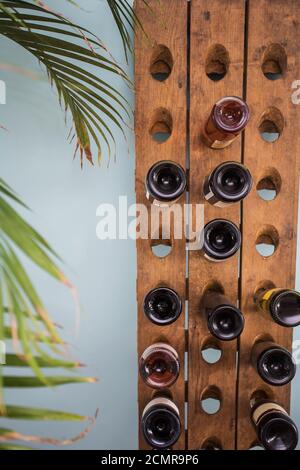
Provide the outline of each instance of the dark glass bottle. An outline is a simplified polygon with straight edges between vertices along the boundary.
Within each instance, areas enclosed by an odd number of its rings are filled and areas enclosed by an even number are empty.
[[[218,149],[224,148],[230,145],[245,128],[250,118],[250,113],[248,105],[240,98],[231,96],[229,97],[225,97],[219,100],[214,106],[202,134],[202,140],[209,148]]]
[[[216,219],[204,225],[203,246],[204,256],[212,261],[222,261],[227,259],[234,255],[240,248],[241,244],[241,233],[235,224],[227,220],[221,219]]]
[[[296,371],[296,366],[291,353],[286,349],[278,345],[271,341],[258,341],[253,347],[251,356],[251,360],[254,368],[255,368],[262,379],[269,384],[275,386],[280,386],[291,382],[295,375]]]
[[[141,376],[147,385],[155,389],[162,389],[167,388],[174,384],[178,377],[179,376],[180,366],[178,355],[175,349],[167,343],[155,343],[148,347],[141,356],[139,363],[139,368]]]
[[[234,305],[230,301],[225,295],[219,292],[209,290],[204,295],[202,299],[202,304],[207,320],[208,327],[212,335],[223,341],[228,341],[236,339],[242,332],[244,327],[244,317],[240,310]]]
[[[159,287],[150,291],[146,296],[144,300],[144,312],[151,322],[161,326],[170,324],[177,320],[180,315],[182,311],[182,301],[179,295],[173,290],[169,288],[165,287]]]
[[[143,434],[146,441],[150,446],[156,449],[168,448],[175,444],[181,433],[181,427],[179,410],[172,400],[164,396],[159,396],[150,401],[145,408],[142,417],[141,425]]]
[[[266,399],[259,400],[252,406],[251,418],[259,440],[265,449],[270,450],[293,450],[296,448],[298,441],[298,432],[297,427],[284,408],[277,403]]]
[[[158,206],[169,205],[179,199],[186,189],[186,177],[185,172],[179,164],[171,161],[160,161],[151,167],[147,175],[145,184],[146,188],[146,196],[152,203],[158,205]]]
[[[216,167],[210,175],[206,179],[204,185],[204,194],[205,198],[209,203],[218,207],[223,207],[240,201],[248,195],[252,187],[252,178],[248,169],[242,164],[235,162],[225,162]]]
[[[272,289],[260,289],[255,295],[255,300],[258,306],[264,311],[269,312],[274,321],[280,325],[286,327],[295,327],[300,325],[300,293],[291,289],[276,288]]]

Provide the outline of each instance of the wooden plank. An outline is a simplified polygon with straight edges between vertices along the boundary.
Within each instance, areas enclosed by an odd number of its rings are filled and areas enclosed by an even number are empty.
[[[209,205],[204,199],[202,190],[205,177],[221,162],[232,160],[241,161],[241,136],[229,147],[222,150],[212,150],[205,147],[200,138],[201,131],[215,102],[222,97],[231,95],[243,97],[244,38],[244,0],[192,0],[191,4],[190,89],[190,201],[194,204],[205,203],[205,222],[218,218],[228,219],[239,225],[240,215],[240,204],[224,208],[219,208]],[[188,418],[188,449],[200,449],[209,438],[219,442],[223,449],[233,449],[235,445],[236,393],[236,363],[237,341],[220,344],[223,357],[215,364],[208,364],[201,358],[201,348],[204,341],[210,337],[205,318],[199,306],[202,294],[206,285],[212,281],[217,281],[221,283],[227,295],[234,304],[238,299],[238,277],[239,257],[235,256],[225,262],[215,263],[207,261],[200,252],[191,251],[189,255],[189,355]],[[230,63],[227,75],[221,81],[211,81],[206,74],[206,60],[211,47],[216,44],[222,44],[229,53]],[[215,415],[207,415],[200,406],[201,396],[207,387],[217,387],[221,395],[221,408]]]
[[[290,393],[290,385],[274,388],[264,385],[250,364],[250,357],[253,344],[258,335],[269,335],[279,344],[291,349],[292,331],[275,324],[268,315],[260,312],[253,304],[253,292],[261,281],[269,280],[279,287],[294,288],[295,274],[298,186],[298,166],[297,157],[300,153],[300,137],[298,127],[300,116],[300,107],[293,104],[291,98],[293,81],[300,77],[300,57],[299,48],[300,26],[300,9],[298,0],[249,0],[249,26],[247,88],[247,100],[252,113],[252,119],[246,131],[244,160],[254,177],[255,185],[265,176],[271,175],[267,168],[274,168],[279,172],[282,182],[281,190],[275,200],[269,201],[262,200],[254,189],[243,205],[243,238],[241,276],[242,309],[246,316],[246,326],[241,339],[240,350],[238,428],[238,449],[248,449],[257,440],[250,421],[250,398],[255,391],[262,390],[289,409]],[[283,77],[275,81],[268,80],[264,75],[261,67],[266,49],[272,43],[281,45],[287,53],[287,69]],[[261,116],[270,107],[277,107],[284,117],[284,128],[280,139],[273,143],[263,141],[258,132]],[[265,258],[258,254],[255,247],[257,236],[267,225],[275,227],[279,235],[279,245],[273,256]]]
[[[145,196],[144,179],[150,167],[159,160],[173,160],[185,168],[186,150],[186,79],[187,69],[186,65],[187,47],[187,2],[183,0],[172,0],[165,2],[149,1],[151,11],[147,8],[142,0],[136,0],[135,10],[143,24],[147,37],[139,31],[135,45],[135,77],[136,99],[135,124],[136,138],[136,193],[137,203],[145,204],[150,212],[150,205]],[[185,393],[184,372],[184,356],[185,348],[184,311],[179,319],[171,325],[162,328],[153,324],[143,315],[143,300],[148,291],[160,285],[164,284],[172,288],[185,300],[186,272],[186,262],[185,239],[172,240],[172,253],[164,259],[157,258],[151,253],[151,240],[137,240],[137,291],[138,313],[138,355],[140,356],[146,347],[160,340],[169,342],[177,351],[180,357],[181,369],[180,377],[170,389],[174,400],[180,411],[182,427],[181,437],[173,449],[185,449],[184,414]],[[172,136],[164,143],[155,142],[149,132],[155,121],[161,122],[158,109],[166,109],[172,117]],[[172,60],[166,59],[173,68],[170,77],[165,82],[155,81],[150,73],[150,64],[154,62],[157,70],[161,72],[161,60],[153,60],[159,50],[158,46],[167,46],[172,56]],[[139,378],[139,417],[153,395],[153,391]],[[144,449],[148,448],[140,431],[140,447]],[[182,197],[181,204],[185,203]]]

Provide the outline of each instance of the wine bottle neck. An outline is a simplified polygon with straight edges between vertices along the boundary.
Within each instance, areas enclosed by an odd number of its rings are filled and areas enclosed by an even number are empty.
[[[207,314],[208,314],[216,308],[220,306],[221,305],[226,305],[231,306],[233,305],[226,295],[220,292],[216,291],[209,290],[203,295],[201,304],[206,313]]]

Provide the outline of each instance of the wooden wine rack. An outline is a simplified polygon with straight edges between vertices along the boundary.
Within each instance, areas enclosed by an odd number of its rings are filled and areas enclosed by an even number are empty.
[[[135,48],[136,111],[135,118],[136,142],[136,187],[137,203],[145,204],[150,215],[151,205],[145,197],[144,179],[149,169],[158,160],[173,160],[187,170],[188,182],[187,202],[204,205],[205,223],[216,218],[225,218],[240,225],[243,239],[240,255],[220,263],[208,262],[199,251],[186,251],[186,239],[177,240],[171,233],[170,240],[137,239],[138,356],[148,346],[157,341],[168,341],[179,353],[181,364],[180,377],[169,391],[180,411],[183,430],[174,450],[195,450],[203,448],[208,441],[223,449],[248,449],[257,443],[250,419],[250,400],[254,394],[261,393],[276,400],[289,410],[290,386],[270,387],[262,382],[250,362],[251,349],[258,337],[270,338],[291,350],[292,344],[292,330],[278,326],[254,306],[253,298],[255,290],[262,285],[294,288],[295,279],[296,241],[299,180],[300,130],[300,107],[292,103],[292,83],[300,77],[300,2],[294,0],[148,0],[149,8],[140,0],[135,1],[135,10],[147,34],[138,29]],[[200,138],[202,128],[214,103],[221,97],[232,95],[244,97],[250,106],[251,119],[245,133],[228,148],[221,150],[211,150],[204,146]],[[219,164],[230,160],[242,162],[251,170],[254,181],[253,190],[243,203],[225,208],[212,207],[204,199],[202,190],[205,177]],[[240,307],[245,316],[245,328],[240,340],[226,343],[217,342],[209,333],[201,306],[201,298],[208,285],[224,290],[227,296]],[[148,291],[160,285],[167,285],[180,293],[186,307],[178,320],[170,326],[158,327],[144,317],[143,300]],[[154,394],[139,377],[139,416]],[[221,349],[221,359],[214,364],[206,363],[201,352],[209,347]],[[171,244],[172,251],[166,258],[154,257],[151,247],[157,243]],[[220,400],[220,409],[214,414],[206,413],[201,404],[207,397]],[[273,244],[276,252],[270,257],[262,257],[255,248],[258,243]],[[151,74],[155,68],[171,70],[169,78],[162,82],[155,80]],[[271,201],[261,199],[256,189],[275,189],[278,197]],[[276,142],[265,142],[259,132],[279,130],[280,136]],[[153,134],[170,130],[170,138],[164,143],[155,142]],[[278,64],[284,73],[278,80],[270,80],[264,74],[278,72]],[[225,77],[214,82],[206,74],[224,71]],[[148,448],[140,432],[140,449]]]
[[[137,43],[135,61],[136,111],[135,120],[136,142],[136,191],[137,203],[145,204],[150,215],[151,205],[145,196],[145,178],[148,171],[156,161],[169,159],[178,163],[185,169],[186,149],[186,91],[187,65],[186,61],[187,39],[187,3],[180,1],[172,2],[172,13],[171,15],[169,2],[150,2],[152,10],[146,9],[144,3],[139,1],[136,4],[136,12],[143,22],[148,36],[141,35]],[[163,328],[152,324],[143,314],[143,303],[145,295],[152,289],[161,285],[166,285],[176,291],[184,301],[186,294],[186,258],[185,239],[177,240],[172,237],[168,242],[172,248],[170,255],[164,258],[158,258],[152,254],[152,245],[162,243],[158,240],[137,239],[138,266],[137,287],[138,311],[138,350],[139,358],[147,346],[159,341],[169,342],[179,354],[181,366],[180,376],[171,390],[173,398],[179,408],[181,417],[184,417],[185,391],[184,369],[185,337],[185,310],[176,322]],[[167,47],[172,53],[174,64],[171,76],[163,83],[153,79],[149,69],[156,53],[160,53],[160,45]],[[139,416],[153,395],[153,390],[147,387],[139,376]],[[152,132],[164,131],[164,126],[172,127],[172,135],[166,143],[158,143],[153,139]],[[174,449],[185,449],[185,437],[184,431]],[[142,435],[140,433],[140,448],[147,448]],[[168,112],[172,117],[172,122],[168,122]]]

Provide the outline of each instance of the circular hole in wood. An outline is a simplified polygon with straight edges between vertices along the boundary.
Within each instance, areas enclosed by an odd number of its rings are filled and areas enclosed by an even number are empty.
[[[163,45],[157,45],[154,49],[151,59],[150,72],[153,78],[158,81],[162,82],[168,79],[172,71],[173,67],[173,58],[169,48]]]
[[[209,364],[214,364],[218,362],[221,359],[222,355],[222,350],[217,340],[213,339],[215,338],[208,337],[208,338],[204,340],[201,349],[201,355],[204,361]]]
[[[201,446],[199,450],[222,450],[222,446],[220,440],[214,437],[213,437],[206,439]]]
[[[265,387],[256,390],[252,393],[250,399],[250,404],[252,408],[258,401],[269,399],[272,400],[274,396],[274,394],[271,389],[270,387],[264,386]]]
[[[260,198],[266,201],[270,201],[274,200],[277,196],[281,189],[282,184],[282,180],[280,175],[278,171],[274,168],[267,168],[258,183],[256,188],[258,194]]]
[[[274,342],[273,336],[267,333],[263,333],[259,335],[254,339],[253,345],[262,342]]]
[[[208,386],[204,391],[201,396],[201,407],[205,413],[211,415],[215,414],[220,410],[221,406],[221,393],[217,386]]]
[[[255,287],[254,292],[254,302],[256,302],[259,296],[262,292],[263,291],[273,289],[276,287],[274,283],[272,281],[268,280],[263,280]]]
[[[151,399],[154,399],[160,397],[164,397],[168,399],[173,400],[173,396],[172,392],[168,389],[165,389],[161,390],[155,390],[152,392]]]
[[[282,78],[285,73],[287,69],[287,55],[285,50],[280,44],[272,43],[266,49],[263,56],[262,65],[262,71],[267,79],[274,81],[275,80]]]
[[[167,109],[163,108],[158,108],[155,112],[152,118],[150,129],[150,133],[153,139],[154,140],[159,143],[163,143],[167,141],[170,137],[172,133],[173,122],[172,121],[172,117],[170,113]]]
[[[168,256],[171,253],[172,249],[172,245],[170,240],[163,240],[159,239],[161,240],[152,240],[151,244],[151,248],[153,255],[159,258],[164,258]]]
[[[258,233],[256,239],[256,249],[259,254],[264,258],[268,258],[274,254],[279,244],[279,236],[278,232],[275,227],[270,225],[265,225]]]
[[[282,114],[278,108],[274,107],[269,107],[263,114],[260,119],[259,130],[260,135],[263,140],[268,143],[273,143],[278,140],[282,133],[284,128],[284,119]]]
[[[215,44],[209,49],[208,54],[206,60],[205,68],[208,78],[214,81],[219,81],[223,79],[226,75],[229,69],[230,60],[228,52],[224,46],[220,44]]]
[[[217,280],[211,280],[204,286],[203,293],[202,295],[204,296],[206,292],[215,292],[223,294],[225,293],[225,291],[221,283]]]
[[[249,448],[250,451],[265,450],[260,443],[255,441],[256,442],[253,442]]]

